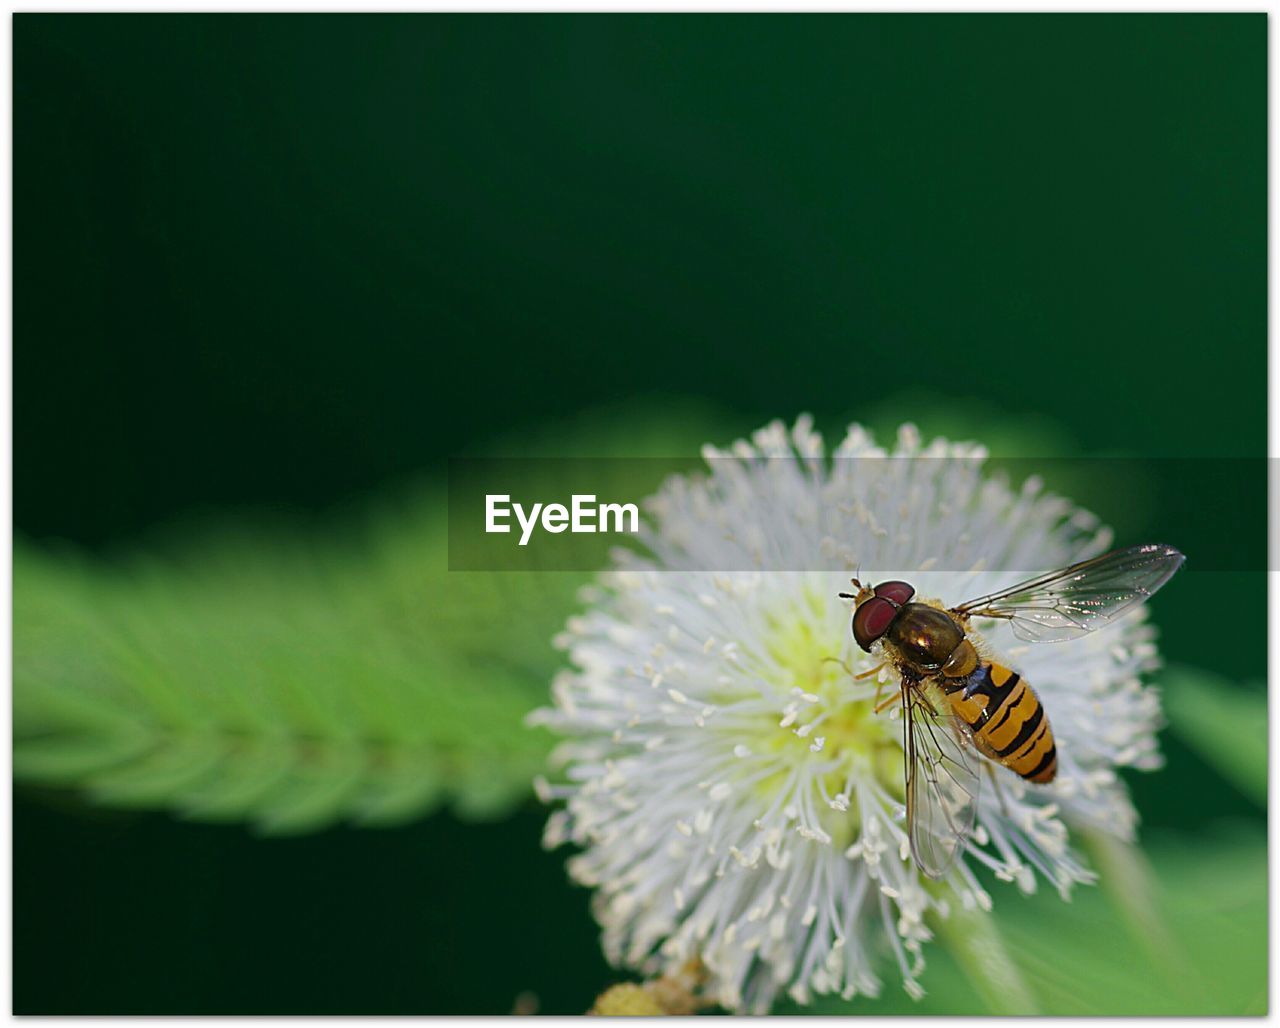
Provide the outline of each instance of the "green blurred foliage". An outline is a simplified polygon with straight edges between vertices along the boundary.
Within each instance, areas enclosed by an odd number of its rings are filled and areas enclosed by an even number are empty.
[[[364,824],[388,824],[421,815],[446,800],[471,817],[502,813],[521,797],[544,756],[544,746],[520,722],[539,692],[527,676],[495,661],[478,675],[458,652],[440,644],[431,622],[430,578],[422,573],[420,594],[407,598],[394,575],[377,575],[377,566],[297,551],[280,541],[235,540],[204,548],[192,567],[179,569],[148,558],[109,570],[20,548],[15,559],[14,773],[19,780],[83,788],[94,801],[108,805],[167,808],[189,817],[210,820],[247,819],[267,833],[311,831],[344,817]],[[397,571],[406,555],[389,540]]]
[[[206,526],[149,549],[105,560],[20,545],[15,554],[14,774],[19,781],[81,789],[95,802],[111,806],[165,809],[198,820],[245,820],[269,835],[313,831],[339,821],[384,826],[423,816],[445,802],[466,818],[501,816],[526,797],[551,743],[546,733],[525,730],[522,718],[545,699],[559,658],[551,644],[588,576],[574,573],[464,573],[448,571],[445,506],[440,486],[429,484],[375,502],[321,529],[286,531]],[[691,451],[715,432],[707,413],[671,407],[660,420],[605,412],[494,447],[503,454],[655,455]],[[652,472],[644,463],[618,462],[632,474]],[[636,496],[651,490],[657,482],[635,482]]]
[[[1035,1001],[1032,1009],[1010,1009],[983,996],[986,984],[942,946],[930,946],[924,983],[928,994],[918,1003],[890,985],[878,999],[822,1000],[808,1008],[778,1010],[787,1013],[886,1015],[894,1014],[976,1016],[998,1012],[1063,1016],[1262,1015],[1267,1012],[1267,882],[1265,837],[1255,827],[1219,826],[1219,836],[1189,847],[1184,839],[1156,839],[1148,849],[1155,875],[1153,893],[1182,959],[1154,956],[1141,938],[1126,930],[1101,888],[1078,888],[1068,904],[1048,889],[1024,899],[1007,888],[996,893],[995,921],[1003,949]]]
[[[1213,673],[1174,665],[1161,673],[1164,708],[1172,728],[1195,752],[1259,806],[1265,808],[1267,802],[1268,724],[1266,684],[1254,683],[1243,688]]]

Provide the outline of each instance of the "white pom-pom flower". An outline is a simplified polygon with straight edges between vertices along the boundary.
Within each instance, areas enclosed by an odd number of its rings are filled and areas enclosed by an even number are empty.
[[[980,796],[977,822],[966,848],[941,882],[926,882],[912,860],[904,818],[902,719],[873,712],[875,696],[898,687],[888,674],[857,680],[877,662],[851,641],[849,603],[837,597],[856,569],[865,580],[908,579],[922,596],[953,604],[1106,550],[1111,537],[1095,518],[1029,481],[1016,490],[986,470],[982,447],[937,440],[924,447],[914,427],[905,426],[888,452],[856,425],[829,457],[806,417],[790,431],[776,422],[726,451],[706,448],[708,475],[673,477],[649,502],[643,554],[619,553],[558,640],[572,664],[553,684],[554,704],[529,718],[566,737],[553,756],[556,784],[537,782],[543,800],[564,803],[550,818],[544,841],[580,847],[568,864],[573,879],[593,889],[607,958],[646,974],[674,973],[696,959],[705,972],[707,995],[731,1010],[765,1011],[784,992],[802,1003],[815,994],[877,994],[886,969],[918,996],[929,919],[992,904],[976,870],[983,866],[1027,893],[1042,879],[1063,893],[1093,876],[1069,846],[1068,827],[1089,827],[1131,840],[1137,819],[1117,767],[1157,767],[1158,698],[1138,677],[1157,663],[1152,631],[1139,610],[1111,628],[1070,643],[1027,647],[1002,625],[985,634],[986,647],[1033,684],[1053,722],[1059,771],[1051,786],[1031,786],[1003,768]]]

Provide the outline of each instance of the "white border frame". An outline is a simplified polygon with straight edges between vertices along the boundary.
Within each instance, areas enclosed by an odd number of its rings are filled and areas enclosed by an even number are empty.
[[[380,0],[369,8],[333,1],[251,3],[222,0],[186,3],[170,2],[135,2],[111,9],[111,13],[286,12],[290,13],[401,12],[712,12],[1005,13],[1272,13],[1277,3],[1218,4],[1138,0],[1114,6],[1099,3],[1041,2],[898,4],[809,0],[794,6],[760,0],[682,3],[656,0],[609,4],[567,0],[549,4],[517,0],[504,2],[432,3]],[[7,698],[12,696],[11,586],[12,582],[12,382],[12,186],[13,14],[18,13],[110,13],[94,4],[41,1],[6,4],[4,51],[9,69],[3,78],[3,218],[9,244],[3,250],[3,358],[0,362],[0,397],[5,402],[0,424],[0,462],[6,487],[0,507],[8,544],[0,548],[4,588],[0,590],[0,636]],[[3,876],[2,911],[6,929],[0,937],[0,973],[7,1002],[3,1010],[12,1021],[12,796],[8,787],[0,795],[0,821],[7,829],[0,857]],[[1269,682],[1274,680],[1280,661],[1275,644],[1280,638],[1280,606],[1274,602],[1280,571],[1269,571]],[[1268,70],[1268,196],[1275,171],[1276,80]],[[859,1021],[913,1028],[977,1019],[926,1017],[861,1017]],[[289,1017],[288,1024],[355,1025],[374,1019],[357,1017]],[[1280,419],[1273,404],[1269,410],[1268,457],[1280,456]],[[431,1023],[506,1023],[507,1017],[432,1017]],[[1270,1022],[1275,1016],[1276,948],[1269,947]],[[1128,1020],[1123,1018],[1067,1018],[1053,1018],[1056,1025],[1090,1025]],[[1268,360],[1269,399],[1278,394],[1280,363]],[[1280,831],[1269,807],[1269,872]],[[1280,540],[1280,522],[1270,519],[1270,568]],[[770,1017],[770,1023],[799,1026],[814,1023],[811,1017]],[[1271,875],[1269,936],[1280,905]],[[11,739],[11,706],[6,702],[0,712],[6,738]],[[41,1017],[40,1025],[77,1024],[82,1018]],[[1278,274],[1273,263],[1268,270],[1269,298],[1276,298]],[[1280,476],[1272,475],[1270,485],[1271,510],[1280,496]],[[245,1018],[207,1017],[201,1023],[236,1025]],[[1276,762],[1269,762],[1269,796],[1276,793]],[[180,1024],[190,1018],[146,1018],[149,1024]],[[1271,752],[1275,752],[1278,720],[1269,716]],[[1276,209],[1269,202],[1269,240],[1275,237]],[[2,762],[11,782],[11,747],[4,746]],[[538,1024],[571,1024],[574,1018],[540,1018]],[[1268,312],[1268,337],[1274,337],[1275,305]],[[1195,1018],[1204,1022],[1232,1024],[1236,1018]],[[1186,1022],[1185,1018],[1143,1018],[1152,1022]]]

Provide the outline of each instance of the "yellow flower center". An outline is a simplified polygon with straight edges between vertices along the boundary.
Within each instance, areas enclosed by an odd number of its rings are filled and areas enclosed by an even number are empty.
[[[801,601],[772,616],[762,645],[770,660],[772,684],[782,701],[777,713],[762,714],[752,738],[744,741],[753,753],[789,756],[785,768],[760,781],[755,788],[766,803],[784,786],[797,761],[807,761],[816,771],[811,787],[821,790],[814,803],[824,829],[832,838],[833,845],[846,845],[856,837],[860,824],[857,801],[848,794],[850,783],[870,779],[900,801],[903,794],[901,719],[894,715],[896,701],[875,714],[876,703],[896,695],[897,681],[879,682],[875,676],[858,681],[854,676],[874,667],[874,660],[852,645],[846,623],[834,628],[828,604],[831,598],[806,590]]]

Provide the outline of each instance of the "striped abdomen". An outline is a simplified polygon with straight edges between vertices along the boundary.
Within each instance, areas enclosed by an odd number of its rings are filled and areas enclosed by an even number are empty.
[[[964,680],[944,680],[943,687],[955,713],[970,726],[977,749],[986,756],[1011,769],[1023,778],[1036,783],[1048,783],[1054,779],[1057,767],[1055,742],[1048,718],[1033,688],[1014,671],[996,663],[983,663]]]

